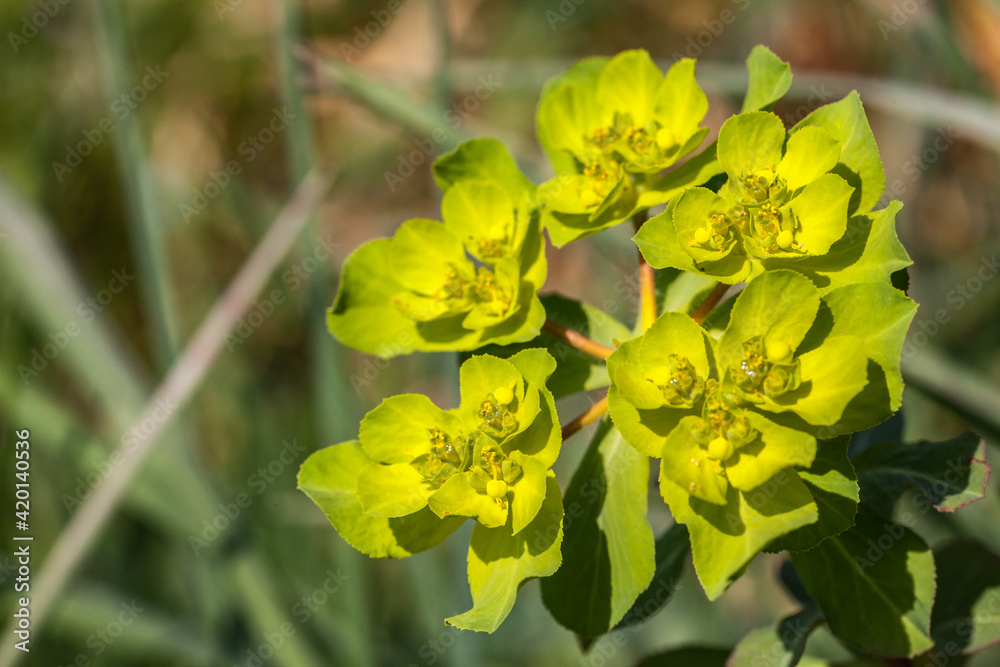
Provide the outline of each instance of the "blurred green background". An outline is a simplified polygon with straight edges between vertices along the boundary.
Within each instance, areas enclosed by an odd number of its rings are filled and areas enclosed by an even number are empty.
[[[355,437],[360,418],[388,394],[422,391],[444,407],[456,403],[456,355],[415,355],[384,362],[347,350],[326,333],[324,319],[345,256],[367,239],[390,234],[405,218],[438,216],[440,200],[428,164],[464,137],[495,136],[509,143],[528,175],[539,181],[550,174],[533,136],[534,104],[543,81],[580,57],[644,47],[665,66],[680,56],[699,57],[698,77],[712,101],[707,123],[716,128],[738,108],[745,79],[742,60],[760,42],[791,63],[796,84],[775,110],[789,125],[855,87],[861,92],[885,165],[890,196],[904,201],[898,232],[912,258],[910,295],[921,304],[904,357],[906,434],[911,439],[953,436],[971,424],[996,446],[1000,408],[1000,287],[995,264],[1000,245],[1000,111],[1000,4],[988,1],[552,0],[308,0],[119,1],[105,0],[11,0],[0,6],[0,466],[3,507],[13,506],[15,430],[31,430],[32,594],[44,576],[43,559],[100,481],[122,482],[126,466],[108,463],[115,447],[143,441],[142,431],[128,433],[143,406],[308,171],[317,166],[337,178],[330,192],[241,319],[181,408],[163,407],[156,420],[165,429],[104,526],[90,522],[90,544],[75,533],[64,539],[68,580],[53,593],[44,624],[36,617],[27,665],[628,665],[656,649],[690,643],[726,647],[796,607],[776,581],[780,558],[762,555],[719,602],[709,605],[689,566],[672,603],[636,631],[599,641],[587,656],[542,607],[535,582],[524,587],[513,613],[493,636],[455,632],[441,619],[469,608],[464,553],[471,525],[437,549],[399,562],[372,561],[351,550],[295,485],[297,466],[315,449]],[[587,301],[631,323],[635,310],[635,250],[625,230],[616,229],[549,254],[549,290]],[[1000,550],[1000,485],[993,482],[986,499],[952,516],[922,516],[921,533],[934,541],[968,531]],[[0,513],[0,576],[5,624],[15,606],[14,516]],[[583,451],[586,434],[567,442],[555,472],[565,485]],[[810,640],[810,652],[829,658],[846,656],[823,629]],[[658,531],[670,522],[653,484],[651,520]],[[565,421],[587,403],[578,396],[559,406]],[[1000,665],[1000,650],[978,655],[974,665]]]

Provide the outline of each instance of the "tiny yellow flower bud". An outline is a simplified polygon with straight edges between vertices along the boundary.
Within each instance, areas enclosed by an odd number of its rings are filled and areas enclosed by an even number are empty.
[[[767,358],[773,361],[783,361],[791,355],[792,351],[788,343],[780,340],[772,340],[766,342],[765,347]]]
[[[711,441],[708,446],[708,456],[713,459],[721,461],[729,458],[732,454],[734,449],[731,443],[727,439],[719,437]]]
[[[780,232],[777,236],[776,241],[778,245],[783,249],[788,249],[793,245],[794,240],[792,232],[788,230],[785,230]]]
[[[656,142],[660,149],[665,151],[673,147],[677,144],[676,136],[671,131],[666,128],[660,128],[656,134]]]
[[[492,498],[501,498],[506,496],[508,492],[508,484],[502,480],[490,480],[487,484],[487,495]]]
[[[494,396],[499,404],[504,405],[510,404],[513,400],[514,396],[512,387],[500,387],[494,391]]]
[[[694,240],[699,244],[703,244],[707,243],[710,239],[710,234],[706,228],[700,228],[695,231]]]

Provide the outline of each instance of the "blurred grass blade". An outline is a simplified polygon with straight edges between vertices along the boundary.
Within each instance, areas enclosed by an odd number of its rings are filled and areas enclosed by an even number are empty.
[[[902,370],[906,384],[929,396],[950,409],[980,435],[995,446],[1000,446],[1000,388],[981,376],[963,367],[931,348],[924,348],[909,359],[903,358]]]
[[[312,650],[298,618],[293,618],[290,609],[294,603],[285,603],[282,599],[268,565],[260,561],[254,555],[242,554],[228,568],[231,572],[235,597],[241,601],[252,628],[251,637],[251,648],[238,657],[243,665],[252,661],[247,652],[252,652],[256,647],[270,646],[274,656],[266,663],[291,667],[323,667],[327,664]]]
[[[120,121],[120,130],[113,135],[119,174],[122,180],[133,254],[135,258],[139,289],[146,307],[145,314],[150,320],[155,354],[160,370],[165,370],[172,361],[176,351],[177,332],[175,319],[171,314],[170,279],[168,274],[165,229],[141,133],[138,108]],[[130,86],[126,79],[129,70],[117,0],[107,0],[93,3],[97,33],[96,42],[105,79],[105,102],[110,109],[117,100],[127,97]]]
[[[417,135],[428,136],[435,132],[443,133],[442,148],[450,150],[466,137],[443,121],[444,110],[434,105],[420,104],[406,92],[395,85],[366,76],[347,64],[331,59],[324,58],[311,50],[300,48],[299,53],[301,58],[323,78],[331,81],[356,98],[371,110]]]
[[[345,350],[330,338],[326,323],[326,310],[331,302],[337,276],[328,264],[322,261],[308,281],[305,302],[307,310],[305,316],[311,373],[313,403],[321,442],[330,444],[354,437],[352,424],[357,424],[362,416],[344,364]],[[315,164],[315,144],[303,89],[299,77],[300,65],[294,51],[300,40],[300,14],[298,0],[273,0],[274,10],[277,16],[276,45],[283,102],[293,111],[288,144],[289,180],[298,182]],[[371,621],[367,602],[371,592],[366,577],[351,577],[344,585],[344,589],[337,602],[344,611],[338,625],[343,626],[341,647],[354,665],[374,665]],[[364,571],[366,558],[338,539],[336,561],[353,572]],[[307,257],[313,253],[313,240],[303,235],[299,244],[298,255]],[[309,224],[318,235],[322,234],[312,219]]]
[[[153,449],[172,414],[184,406],[209,369],[224,344],[226,337],[266,282],[270,274],[289,250],[310,217],[323,200],[331,184],[329,178],[319,172],[312,172],[299,187],[265,236],[203,321],[182,354],[133,423],[139,425],[148,420],[154,426],[143,430],[145,437],[136,445],[119,447],[120,463],[113,473],[100,483],[62,532],[49,553],[36,582],[32,606],[34,630],[40,629],[52,604],[109,519],[140,464]],[[13,633],[8,627],[7,638],[0,652],[0,666],[14,665],[25,655],[13,647]],[[165,417],[156,416],[164,410],[163,405],[172,408]]]

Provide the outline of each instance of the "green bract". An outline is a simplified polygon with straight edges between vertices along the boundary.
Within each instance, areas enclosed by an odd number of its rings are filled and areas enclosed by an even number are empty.
[[[442,203],[444,223],[421,219],[405,221],[393,238],[369,242],[353,253],[345,264],[337,297],[328,314],[329,330],[343,342],[366,352],[388,357],[420,350],[471,350],[490,343],[526,342],[537,336],[546,315],[536,293],[545,280],[546,264],[537,217],[529,207],[526,196],[515,200],[516,191],[495,180],[462,180],[450,186]]]
[[[718,141],[691,157],[706,135],[707,98],[694,79],[694,60],[678,60],[664,76],[644,50],[581,61],[545,86],[537,113],[538,140],[554,164],[556,176],[536,188],[498,140],[468,141],[433,163],[434,179],[443,191],[442,222],[410,219],[389,239],[371,241],[348,258],[328,324],[336,337],[359,350],[386,356],[421,350],[461,350],[459,407],[445,411],[420,394],[386,399],[361,422],[359,439],[317,451],[303,466],[298,482],[348,542],[374,557],[404,557],[440,543],[467,518],[475,520],[467,561],[473,609],[445,621],[458,627],[492,632],[504,620],[526,580],[543,576],[542,599],[559,622],[587,639],[641,620],[670,596],[662,596],[691,550],[696,572],[710,600],[719,597],[759,552],[790,551],[816,606],[792,616],[814,625],[823,617],[838,638],[865,651],[910,656],[943,631],[926,627],[934,574],[933,558],[921,541],[871,514],[889,515],[902,489],[913,484],[943,500],[932,505],[949,512],[982,496],[988,468],[975,437],[919,448],[883,442],[856,456],[850,435],[882,423],[898,410],[902,400],[901,351],[916,305],[892,285],[910,262],[894,231],[900,203],[872,211],[885,186],[881,160],[857,93],[819,108],[789,130],[769,109],[791,86],[789,67],[763,46],[747,58],[748,85],[741,111],[721,125]],[[608,299],[602,309],[556,295],[537,296],[546,276],[542,222],[557,247],[631,218],[641,227],[634,238],[646,262],[634,283],[622,279],[613,290],[641,308],[634,328],[613,317],[622,304]],[[606,413],[564,494],[552,472],[562,441]],[[657,540],[646,518],[649,458],[659,459],[659,488],[677,524]],[[553,399],[606,387],[608,395],[560,429]],[[768,629],[743,642],[730,661],[752,662],[778,631]],[[861,627],[850,620],[860,604],[878,610],[884,626]],[[828,562],[855,583],[847,593],[826,584]],[[873,544],[890,555],[867,572],[856,561]],[[944,455],[965,462],[965,476],[942,472]],[[808,631],[784,648],[789,661],[801,657]],[[881,527],[901,541],[885,547]],[[941,618],[958,618],[964,611],[956,607]],[[664,212],[641,223],[661,203]]]
[[[402,557],[436,544],[456,528],[456,517],[471,517],[480,524],[473,536],[473,550],[481,541],[507,550],[523,542],[518,534],[535,521],[556,527],[544,552],[553,550],[557,566],[561,516],[558,491],[552,499],[552,465],[558,454],[561,441],[554,400],[544,383],[555,367],[555,361],[544,350],[525,350],[507,360],[484,355],[471,358],[461,366],[461,402],[458,408],[442,411],[425,396],[412,394],[390,397],[369,413],[361,423],[359,443],[344,443],[316,453],[303,465],[299,483],[353,546],[372,556]],[[471,614],[502,620],[512,604],[516,587],[507,600],[478,599]],[[524,578],[547,575],[552,558],[546,557],[536,569],[519,566]],[[487,629],[470,620],[455,622],[474,629]],[[485,577],[492,572],[493,564],[487,565]]]
[[[539,187],[538,200],[551,214],[548,230],[557,247],[627,219],[641,198],[645,207],[658,202],[643,197],[656,175],[696,150],[709,131],[699,126],[708,109],[708,100],[694,78],[695,60],[678,60],[664,76],[645,50],[624,51],[610,60],[596,58],[581,62],[548,86],[539,104],[537,123],[539,139],[556,168],[557,176]]]
[[[768,270],[787,268],[814,275],[824,270],[831,287],[850,283],[850,272],[873,271],[900,258],[893,270],[909,262],[894,236],[879,248],[870,243],[866,231],[872,224],[868,213],[884,187],[884,176],[875,143],[856,92],[840,101],[820,108],[787,132],[777,115],[757,111],[734,116],[721,126],[718,143],[718,159],[729,178],[717,193],[703,188],[690,189],[641,229],[634,239],[648,262],[656,268],[672,267],[704,275],[728,284],[749,280]],[[892,203],[890,211],[898,212],[898,204]]]
[[[726,330],[717,342],[686,315],[667,312],[642,336],[622,344],[608,360],[612,384],[608,399],[612,418],[626,440],[644,454],[661,457],[660,489],[679,522],[690,523],[697,570],[709,593],[721,594],[731,576],[773,538],[818,520],[817,507],[794,467],[810,467],[816,455],[816,434],[832,432],[832,426],[855,415],[844,413],[868,383],[868,354],[860,337],[815,327],[822,300],[820,290],[802,275],[789,271],[774,271],[751,283],[737,298]],[[719,506],[734,516],[756,509],[744,506],[747,496],[780,474],[783,478],[769,501],[792,494],[803,503],[791,502],[796,511],[755,518],[729,550],[700,551]],[[813,348],[803,350],[807,335]]]

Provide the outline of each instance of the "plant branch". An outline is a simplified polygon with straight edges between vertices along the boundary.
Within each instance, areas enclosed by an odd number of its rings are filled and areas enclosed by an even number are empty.
[[[720,282],[713,289],[692,315],[692,319],[699,324],[703,323],[708,316],[725,295],[731,285]]]
[[[643,332],[648,330],[656,319],[657,315],[655,280],[655,273],[653,267],[648,264],[639,250],[638,255],[639,262],[640,302],[640,314]],[[647,219],[647,211],[642,211],[631,217],[636,232],[638,232]]]
[[[562,427],[562,441],[566,440],[576,433],[603,416],[608,410],[608,399],[606,394],[602,399]]]
[[[614,349],[596,342],[580,333],[562,326],[553,320],[547,319],[542,328],[544,330],[575,348],[601,359],[605,359],[613,353]]]

